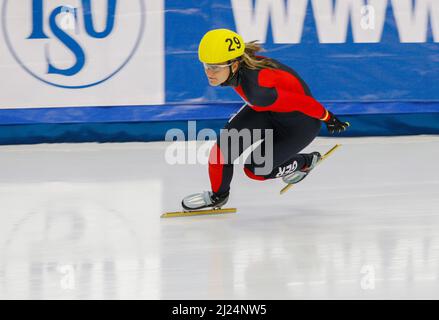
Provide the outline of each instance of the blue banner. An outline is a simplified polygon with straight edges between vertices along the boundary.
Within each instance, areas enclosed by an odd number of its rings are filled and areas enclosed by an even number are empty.
[[[232,88],[210,87],[198,58],[198,43],[207,31],[217,28],[229,28],[239,33],[246,42],[257,40],[267,49],[262,55],[274,58],[296,70],[308,84],[314,97],[330,110],[354,124],[346,135],[436,134],[439,130],[439,0],[123,0],[19,0],[0,0],[0,84],[0,144],[75,141],[145,141],[161,139],[168,128],[174,125],[183,127],[186,120],[198,120],[218,131],[243,102]]]
[[[217,88],[209,87],[197,54],[198,43],[204,33],[213,28],[230,28],[241,34],[246,42],[253,40],[260,40],[267,50],[264,55],[275,58],[295,69],[309,85],[314,96],[320,101],[340,101],[363,102],[390,101],[439,101],[439,1],[423,1],[399,0],[395,1],[329,0],[308,1],[304,0],[238,0],[232,1],[215,0],[207,1],[166,1],[166,102],[193,102],[212,103],[220,101],[236,102],[241,99],[229,88]]]

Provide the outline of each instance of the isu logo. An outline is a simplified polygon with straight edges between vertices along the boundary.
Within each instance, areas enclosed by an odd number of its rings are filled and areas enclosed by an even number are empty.
[[[126,66],[136,51],[143,33],[145,22],[144,15],[145,11],[143,0],[40,0],[4,0],[2,10],[2,20],[4,36],[10,51],[19,64],[31,75],[37,79],[53,86],[71,89],[85,88],[97,85],[111,78]]]

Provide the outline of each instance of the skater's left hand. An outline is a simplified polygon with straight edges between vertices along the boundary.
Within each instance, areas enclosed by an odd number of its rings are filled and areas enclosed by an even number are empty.
[[[328,131],[332,134],[336,132],[340,133],[341,132],[345,131],[350,125],[350,123],[348,122],[343,122],[338,119],[335,115],[328,111],[330,116],[328,120],[325,122],[327,127]]]

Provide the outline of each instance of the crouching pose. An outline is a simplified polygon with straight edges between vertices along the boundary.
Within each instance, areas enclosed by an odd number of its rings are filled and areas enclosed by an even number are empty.
[[[307,85],[294,70],[278,61],[256,54],[263,49],[255,42],[245,43],[240,35],[228,29],[215,29],[206,33],[199,44],[199,59],[203,64],[209,84],[213,86],[230,86],[240,95],[245,102],[244,106],[228,122],[210,153],[209,162],[209,174],[211,185],[211,190],[187,196],[182,200],[182,205],[185,210],[196,210],[204,208],[221,208],[228,200],[233,172],[233,162],[252,144],[256,142],[254,136],[258,137],[262,140],[268,140],[266,134],[270,132],[270,158],[271,170],[262,170],[265,165],[253,159],[254,154],[268,154],[266,144],[262,143],[252,153],[243,168],[248,177],[260,181],[281,177],[286,184],[294,184],[304,179],[322,157],[318,151],[306,154],[300,152],[313,141],[320,131],[321,123],[325,123],[330,133],[345,131],[349,124],[340,120],[312,97],[310,90]],[[249,135],[253,138],[246,142],[239,139],[229,139],[231,132],[239,132],[243,130],[258,131],[258,135]]]

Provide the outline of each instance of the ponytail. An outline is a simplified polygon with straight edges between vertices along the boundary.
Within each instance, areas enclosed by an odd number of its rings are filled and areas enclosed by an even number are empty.
[[[241,58],[241,62],[248,68],[253,70],[266,68],[270,69],[274,69],[278,68],[277,64],[270,59],[266,58],[262,58],[256,57],[256,53],[265,51],[261,45],[255,40],[245,44],[245,51]]]

